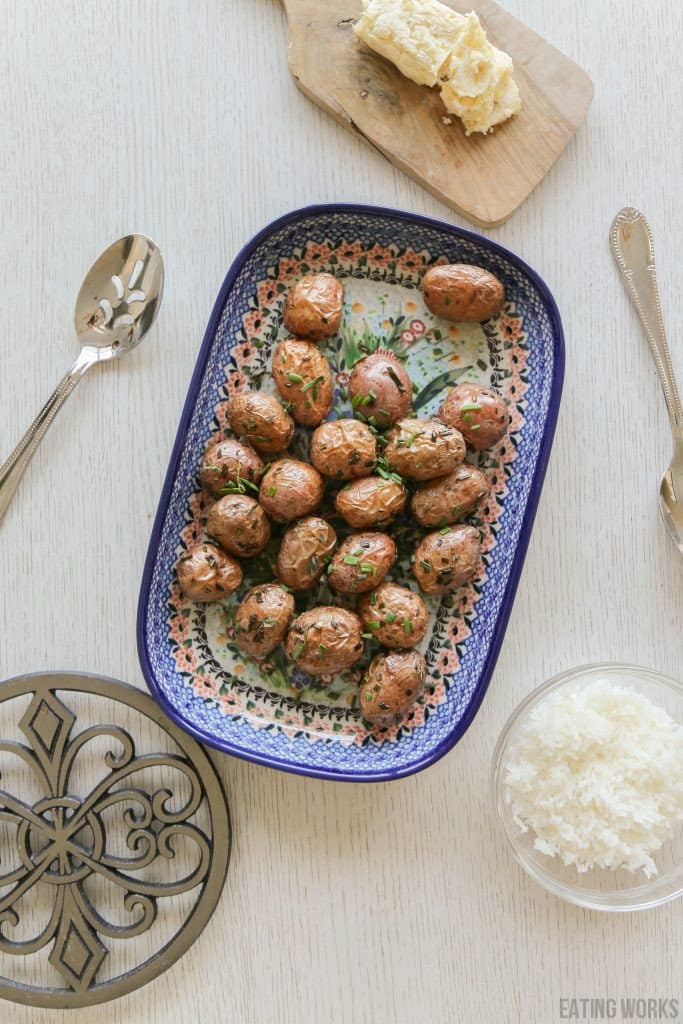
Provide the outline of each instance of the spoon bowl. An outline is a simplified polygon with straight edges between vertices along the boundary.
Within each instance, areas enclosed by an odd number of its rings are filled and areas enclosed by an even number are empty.
[[[675,446],[672,460],[662,479],[660,487],[660,510],[667,529],[683,556],[683,442],[679,441]]]
[[[98,359],[112,358],[135,347],[140,342],[155,320],[162,297],[164,276],[163,263],[158,246],[145,235],[133,234],[120,239],[104,251],[89,270],[82,284],[77,298],[74,315],[75,328],[82,345],[100,350]]]
[[[133,234],[122,237],[102,253],[89,270],[79,291],[74,316],[76,332],[81,344],[79,355],[39,413],[18,445],[0,468],[0,520],[4,514],[27,466],[55,416],[86,371],[99,362],[113,359],[137,346],[152,325],[156,317],[163,293],[164,271],[162,256],[158,246],[145,235]]]

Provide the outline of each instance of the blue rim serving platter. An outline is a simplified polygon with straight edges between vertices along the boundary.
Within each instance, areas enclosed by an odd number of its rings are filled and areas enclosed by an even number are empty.
[[[431,765],[456,744],[474,719],[488,686],[505,632],[527,548],[554,435],[564,375],[563,329],[556,304],[544,281],[516,255],[480,235],[430,218],[395,210],[348,204],[312,206],[291,212],[265,227],[239,252],[223,284],[211,314],[188,391],[150,539],[140,593],[137,630],[140,661],[149,688],[169,716],[200,741],[253,762],[306,775],[348,781],[382,781],[404,777]],[[511,433],[493,451],[469,455],[489,475],[491,498],[471,521],[482,530],[482,572],[453,596],[431,600],[431,625],[422,647],[429,669],[425,696],[395,729],[372,732],[362,724],[356,704],[359,674],[322,682],[304,678],[277,652],[263,664],[249,663],[235,646],[232,630],[233,599],[218,605],[194,605],[178,592],[174,566],[183,550],[202,539],[208,498],[199,489],[195,475],[206,444],[224,435],[229,397],[246,388],[270,389],[269,355],[282,330],[281,310],[287,288],[302,273],[327,269],[345,281],[346,293],[344,326],[325,349],[335,378],[334,416],[351,414],[346,387],[352,362],[377,345],[402,357],[415,386],[414,402],[417,415],[432,415],[454,382],[475,379],[503,392],[512,415]],[[506,306],[500,317],[481,325],[453,325],[436,319],[424,306],[419,284],[426,267],[438,261],[474,263],[491,269],[506,285]],[[250,583],[270,574],[266,556],[245,573]],[[411,584],[407,555],[394,578]],[[397,526],[397,539],[413,537],[409,523]]]

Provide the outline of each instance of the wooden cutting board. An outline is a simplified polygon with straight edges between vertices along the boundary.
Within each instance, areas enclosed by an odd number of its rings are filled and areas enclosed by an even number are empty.
[[[443,120],[447,113],[436,90],[416,85],[402,75],[392,64],[363,46],[351,28],[361,9],[361,0],[283,0],[289,23],[289,67],[300,89],[340,122],[357,133],[446,204],[476,223],[487,227],[501,223],[515,211],[547,173],[586,116],[594,88],[586,72],[492,0],[446,0],[449,6],[463,14],[475,9],[492,43],[512,55],[523,104],[521,113],[487,135],[466,136],[459,120],[454,116],[450,125]]]

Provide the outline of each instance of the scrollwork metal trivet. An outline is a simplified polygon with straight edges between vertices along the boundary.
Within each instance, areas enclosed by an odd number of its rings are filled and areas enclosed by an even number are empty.
[[[219,899],[229,862],[231,831],[225,794],[216,770],[202,747],[167,718],[150,697],[131,686],[100,677],[53,673],[18,677],[0,685],[0,717],[18,699],[31,698],[17,725],[26,741],[0,739],[0,818],[4,839],[0,847],[0,953],[25,958],[45,950],[55,978],[64,984],[53,987],[0,977],[0,997],[36,1006],[73,1007],[90,1005],[126,994],[151,980],[182,956],[202,931]],[[195,893],[179,927],[163,945],[142,962],[114,976],[104,977],[112,944],[152,932],[166,900]],[[105,713],[108,720],[112,702],[127,714],[153,720],[175,751],[142,753],[131,732],[117,724],[94,724],[78,731],[77,692],[108,702]],[[32,924],[32,901],[39,891],[52,907],[48,919],[26,937],[15,934]],[[98,770],[85,787],[72,784],[86,753],[99,745]],[[119,924],[99,904],[94,889],[118,897]],[[21,785],[14,794],[4,787],[7,773],[19,769]],[[184,860],[180,877],[159,879],[157,874],[171,875],[181,848]],[[30,801],[25,794],[32,789],[41,796]],[[150,788],[148,778],[162,779]]]

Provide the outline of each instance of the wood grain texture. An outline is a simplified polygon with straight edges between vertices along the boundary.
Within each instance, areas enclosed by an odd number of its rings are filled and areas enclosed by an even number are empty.
[[[490,689],[472,729],[446,758],[422,774],[398,783],[354,786],[299,779],[224,757],[218,760],[232,803],[235,845],[224,897],[199,944],[150,987],[113,1004],[68,1015],[76,1024],[559,1024],[561,996],[682,996],[683,920],[680,903],[641,915],[607,917],[565,906],[537,888],[517,867],[496,828],[488,792],[488,769],[497,735],[516,704],[544,678],[585,661],[630,660],[682,677],[683,568],[659,520],[656,488],[671,451],[667,419],[649,352],[612,262],[606,238],[612,217],[626,203],[645,210],[655,233],[661,293],[679,379],[683,379],[679,274],[683,216],[677,184],[683,176],[682,86],[670,71],[678,66],[683,6],[674,0],[629,0],[506,0],[508,10],[585,66],[598,88],[586,125],[515,217],[489,235],[523,256],[548,281],[562,310],[567,337],[567,373],[556,443],[514,609]],[[135,651],[135,604],[148,536],[188,381],[217,289],[238,247],[270,218],[309,202],[342,200],[391,205],[453,220],[452,212],[302,96],[287,73],[286,18],[275,0],[32,0],[0,2],[0,112],[5,136],[0,152],[0,448],[7,453],[73,357],[72,308],[83,273],[104,245],[129,230],[146,231],[164,247],[168,286],[155,330],[131,356],[82,382],[41,447],[0,529],[0,679],[29,670],[66,667],[101,672],[144,687]],[[2,1004],[8,1024],[57,1024],[67,1017]]]
[[[352,129],[443,202],[481,226],[500,225],[520,206],[549,170],[585,118],[593,93],[592,81],[583,70],[493,0],[483,0],[476,8],[491,41],[512,56],[522,101],[522,111],[488,135],[475,134],[467,138],[458,117],[449,117],[437,90],[417,85],[402,75],[395,66],[360,43],[351,27],[361,11],[361,0],[284,0],[289,22],[289,67],[300,89],[347,128]],[[447,0],[448,5],[463,14],[472,9],[471,0]]]

